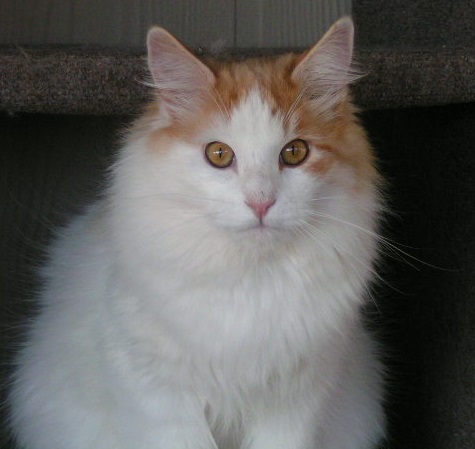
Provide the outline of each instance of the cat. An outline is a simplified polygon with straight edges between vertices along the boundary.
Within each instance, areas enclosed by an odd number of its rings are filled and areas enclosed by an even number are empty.
[[[59,233],[43,272],[44,284],[39,300],[41,310],[28,329],[26,342],[17,359],[10,395],[11,424],[20,448],[35,449],[375,449],[385,435],[383,372],[376,343],[364,326],[361,311],[374,278],[378,247],[377,226],[382,209],[381,184],[369,143],[351,100],[349,86],[358,76],[352,65],[354,27],[350,17],[338,20],[317,44],[305,52],[241,60],[223,57],[199,59],[163,28],[154,27],[148,33],[148,62],[155,98],[132,126],[110,172],[110,182],[103,197]]]

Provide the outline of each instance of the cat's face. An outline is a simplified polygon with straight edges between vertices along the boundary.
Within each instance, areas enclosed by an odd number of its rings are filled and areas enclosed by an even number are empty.
[[[278,57],[247,60],[243,62],[210,60],[202,63],[164,30],[156,28],[149,32],[149,64],[158,98],[132,132],[141,164],[133,178],[137,187],[133,197],[143,199],[142,209],[147,211],[150,229],[141,234],[152,234],[160,224],[176,246],[183,245],[183,235],[191,236],[198,242],[221,235],[243,244],[297,239],[314,239],[319,233],[326,237],[331,232],[320,224],[328,220],[333,228],[346,221],[362,225],[357,215],[373,207],[373,188],[377,178],[370,149],[364,132],[358,124],[348,93],[348,84],[356,77],[351,68],[353,27],[350,20],[344,19],[336,24],[315,47],[302,55],[288,54]]]
[[[236,232],[251,231],[253,236],[266,235],[275,230],[285,230],[294,226],[304,218],[302,208],[296,205],[305,203],[304,199],[316,186],[316,180],[303,170],[303,166],[312,155],[308,143],[301,139],[291,127],[284,126],[282,113],[272,111],[262,92],[257,87],[248,91],[229,113],[229,118],[218,115],[210,128],[205,131],[202,140],[204,149],[203,170],[207,172],[208,179],[204,194],[213,201],[208,202],[208,210],[212,211],[210,217],[215,225]],[[225,165],[223,168],[223,148]]]
[[[182,173],[183,178],[178,186],[170,182],[166,184],[176,194],[175,201],[183,201],[183,207],[190,207],[203,214],[212,226],[233,233],[239,238],[277,236],[279,232],[298,229],[308,221],[317,201],[325,202],[326,197],[336,194],[337,185],[332,190],[324,180],[332,164],[330,150],[323,145],[319,147],[315,136],[304,135],[294,123],[285,123],[284,112],[274,111],[259,88],[253,88],[229,110],[229,116],[217,112],[208,116],[205,127],[195,132],[184,141],[177,138],[165,159],[171,173]],[[161,141],[156,142],[158,152]]]

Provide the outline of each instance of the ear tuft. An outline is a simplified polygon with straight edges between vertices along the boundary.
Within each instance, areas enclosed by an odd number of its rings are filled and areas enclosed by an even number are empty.
[[[346,87],[361,76],[352,66],[354,28],[352,20],[348,17],[344,17],[335,23],[320,40],[307,53],[293,71],[292,78],[306,90],[310,98],[317,99],[324,96],[326,101],[332,99],[336,101]]]
[[[215,79],[211,70],[197,58],[173,36],[163,28],[153,27],[149,32],[147,37],[148,57],[148,66],[156,88],[166,110],[173,119],[182,120],[187,118],[190,114],[197,113],[204,98],[209,95]]]

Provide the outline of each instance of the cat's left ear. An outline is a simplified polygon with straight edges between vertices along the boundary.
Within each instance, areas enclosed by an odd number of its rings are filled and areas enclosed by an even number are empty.
[[[148,66],[160,98],[165,109],[171,118],[180,121],[184,120],[198,112],[202,102],[208,96],[215,81],[214,75],[210,69],[197,58],[170,33],[159,27],[154,27],[149,32],[147,37],[148,57]]]
[[[344,17],[335,23],[320,40],[306,53],[304,57],[296,66],[292,74],[292,79],[305,88],[308,92],[310,97],[317,98],[323,95],[328,99],[343,90],[360,76],[352,67],[354,28],[352,20],[348,17]]]

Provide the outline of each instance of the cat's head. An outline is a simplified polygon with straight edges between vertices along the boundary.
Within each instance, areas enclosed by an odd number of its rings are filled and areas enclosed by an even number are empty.
[[[369,214],[371,220],[377,202],[373,187],[379,178],[373,166],[373,158],[364,132],[358,123],[348,87],[357,76],[352,68],[353,24],[348,17],[337,22],[317,44],[304,53],[242,60],[199,59],[165,30],[153,27],[148,34],[148,62],[157,98],[133,130],[129,145],[129,165],[124,176],[129,180],[129,197],[136,202],[138,215],[141,203],[151,216],[150,225],[168,239],[176,238],[179,245],[183,235],[191,235],[199,242],[205,242],[207,237],[212,236],[258,247],[263,242],[313,239],[348,220],[355,226],[372,226],[364,222]]]

